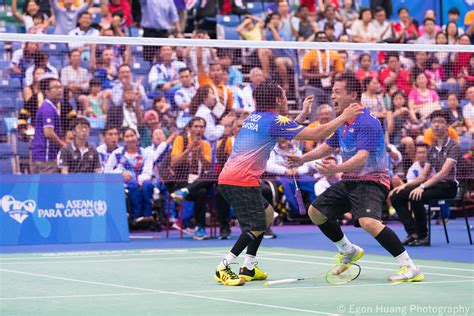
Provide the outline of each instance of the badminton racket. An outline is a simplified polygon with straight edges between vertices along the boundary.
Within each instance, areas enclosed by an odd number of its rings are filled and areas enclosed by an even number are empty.
[[[300,189],[297,183],[296,179],[296,175],[294,175],[293,178],[296,189],[295,190],[295,197],[297,201],[300,215],[305,215],[306,213],[306,208],[304,204],[302,194]]]
[[[297,283],[301,281],[311,280],[325,278],[326,282],[332,285],[341,285],[352,281],[358,278],[361,272],[361,267],[356,264],[352,264],[347,270],[339,274],[333,274],[334,267],[328,270],[323,276],[319,276],[299,278],[293,278],[270,281],[263,282],[265,287],[286,284]]]

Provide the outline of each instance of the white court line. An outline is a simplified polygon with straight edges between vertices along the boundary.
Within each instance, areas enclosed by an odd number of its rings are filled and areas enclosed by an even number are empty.
[[[49,275],[26,272],[13,270],[5,269],[0,268],[0,271],[38,277],[47,278],[65,281],[97,285],[126,289],[135,290],[141,290],[141,291],[182,296],[224,302],[236,304],[240,304],[256,306],[282,310],[286,310],[296,312],[308,313],[326,315],[338,315],[340,314],[329,313],[312,310],[301,309],[282,306],[242,301],[226,299],[183,293],[159,290],[136,287],[107,283],[91,281],[61,277]]]
[[[187,250],[165,251],[154,251],[150,250],[150,251],[122,253],[105,253],[95,252],[91,254],[90,252],[84,252],[84,254],[73,252],[75,253],[67,253],[69,252],[61,253],[50,253],[40,254],[40,256],[28,257],[10,257],[4,258],[0,256],[0,261],[21,260],[40,260],[44,259],[46,260],[63,258],[61,259],[77,259],[78,257],[83,258],[88,258],[111,257],[131,256],[154,255],[158,255],[181,254],[187,254],[191,253]],[[37,253],[34,254],[38,255]]]
[[[308,289],[336,289],[341,290],[341,286],[323,285],[325,286],[310,286],[288,287],[267,287],[230,289],[225,292],[222,289],[218,290],[186,291],[175,292],[180,294],[213,293],[242,293],[250,291],[254,292],[257,291],[282,291]],[[137,292],[133,293],[113,293],[73,295],[43,296],[10,297],[2,298],[0,296],[0,301],[34,300],[53,299],[85,298],[107,297],[130,296],[138,296],[162,294],[167,294],[165,293],[150,293]],[[429,285],[434,284],[457,283],[474,282],[474,280],[461,280],[459,281],[444,281],[422,282],[417,282],[409,284],[395,283],[371,284],[347,285],[343,288],[364,287],[372,287],[398,285],[404,285],[408,286],[412,284],[415,285]]]
[[[23,262],[19,261],[9,262],[0,262],[0,266],[11,265],[15,265],[48,264],[62,264],[67,263],[65,264],[86,263],[100,263],[105,262],[103,263],[114,262],[131,262],[148,261],[171,260],[178,260],[201,259],[216,258],[220,256],[214,255],[208,255],[206,256],[177,257],[145,258],[121,259],[116,259],[94,260],[73,260],[51,261],[33,261]]]
[[[259,258],[272,261],[277,261],[295,263],[299,263],[315,265],[320,265],[329,266],[332,264],[330,263],[323,263],[311,261],[294,260],[290,259],[281,259],[268,257],[259,255],[258,258]],[[465,278],[474,279],[474,275],[473,277],[461,275],[443,274],[438,273],[426,272],[423,271],[423,274],[428,275],[446,276],[451,277]],[[393,269],[389,269],[373,267],[368,267],[364,266],[363,269],[378,270],[385,271],[389,271],[393,272]],[[213,252],[207,252],[201,251],[198,253],[207,254],[213,254]]]
[[[264,251],[260,251],[259,253],[276,255],[287,256],[291,256],[309,258],[327,259],[334,260],[334,258],[323,257],[321,256],[304,255],[292,254],[276,252]],[[437,266],[423,265],[416,265],[419,267],[427,268],[440,269],[458,271],[463,271],[470,272],[474,273],[474,269],[454,268]],[[397,263],[393,262],[386,262],[367,260],[361,260],[358,262],[369,263],[381,264],[390,265],[397,265]],[[464,264],[469,264],[471,263],[463,263]],[[474,266],[474,263],[470,264]]]

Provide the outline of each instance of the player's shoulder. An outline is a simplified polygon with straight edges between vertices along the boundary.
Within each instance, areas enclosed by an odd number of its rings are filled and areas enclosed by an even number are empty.
[[[357,117],[355,122],[357,125],[364,126],[375,126],[380,125],[380,122],[376,115],[369,110],[370,109],[364,108],[363,113],[358,116]]]

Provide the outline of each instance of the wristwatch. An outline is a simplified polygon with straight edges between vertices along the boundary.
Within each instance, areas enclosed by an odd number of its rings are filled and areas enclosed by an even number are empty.
[[[425,187],[424,183],[422,183],[418,186],[424,190],[425,188]]]

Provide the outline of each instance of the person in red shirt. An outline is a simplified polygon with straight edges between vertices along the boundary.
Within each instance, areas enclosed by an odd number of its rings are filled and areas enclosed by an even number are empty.
[[[411,42],[417,39],[419,35],[413,18],[409,16],[409,10],[405,7],[403,7],[398,10],[398,14],[400,21],[393,26],[393,30],[395,33],[397,39],[399,39],[399,42],[404,43]]]
[[[409,83],[409,71],[400,68],[400,59],[398,53],[394,52],[388,52],[385,58],[387,67],[380,72],[379,79],[382,84],[384,88],[391,84],[396,84],[398,88],[404,91],[407,95],[411,92],[411,87]]]
[[[107,5],[107,0],[102,0],[101,5],[101,10],[102,16],[107,17],[117,11],[120,10],[124,13],[125,22],[125,26],[128,27],[132,25],[134,21],[133,20],[131,12],[131,6],[129,1],[127,0],[110,0],[108,4]]]
[[[369,69],[372,63],[372,59],[370,55],[371,54],[363,54],[359,56],[359,61],[360,67],[356,72],[356,79],[360,81],[368,77],[378,78],[378,73]]]

